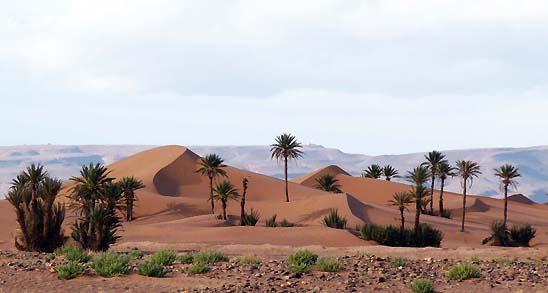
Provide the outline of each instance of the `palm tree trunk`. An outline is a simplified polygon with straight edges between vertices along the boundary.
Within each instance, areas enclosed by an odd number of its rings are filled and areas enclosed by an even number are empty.
[[[131,193],[127,196],[129,196],[127,199],[127,212],[126,217],[127,215],[127,221],[130,222],[133,220],[133,194]]]
[[[421,211],[421,200],[416,200],[416,209],[415,220],[415,224],[414,231],[415,229],[415,234],[418,234],[419,232],[420,217]]]
[[[242,195],[241,204],[241,213],[240,222],[240,226],[245,226],[244,220],[245,216],[245,201],[246,191],[244,188],[244,191]]]
[[[284,158],[285,164],[285,188],[286,198],[286,202],[289,202],[290,200],[289,201],[288,184],[288,158],[286,157]]]
[[[504,218],[503,222],[505,227],[506,227],[507,221],[507,216],[508,202],[507,198],[508,192],[508,186],[506,183],[504,187],[505,192],[504,201]]]
[[[215,209],[213,193],[213,176],[209,176],[210,186],[210,192],[211,210],[211,214],[215,214]]]
[[[400,208],[401,222],[400,234],[403,235],[404,233],[405,220],[404,213],[404,209]]]
[[[461,232],[464,232],[465,222],[466,205],[467,193],[467,178],[464,179],[463,196],[463,205],[461,229]]]
[[[227,204],[227,200],[225,199],[222,200],[223,215],[223,219],[226,220],[227,220],[226,212]]]
[[[430,199],[431,197],[430,206],[430,213],[433,214],[433,210],[434,196],[435,179],[435,178],[434,174],[432,177],[431,188],[431,194]]]
[[[441,181],[440,193],[439,204],[439,211],[441,217],[443,214],[444,209],[443,200],[444,187],[445,181],[444,179],[440,179]]]

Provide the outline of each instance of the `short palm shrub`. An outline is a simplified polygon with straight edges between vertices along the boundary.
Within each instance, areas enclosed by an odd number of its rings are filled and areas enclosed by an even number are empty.
[[[391,265],[394,267],[402,267],[406,265],[408,260],[406,258],[402,257],[395,257],[395,258],[391,260]]]
[[[531,241],[536,235],[536,230],[530,224],[516,225],[510,229],[501,221],[495,221],[491,226],[491,235],[483,240],[482,243],[485,244],[490,243],[494,246],[499,246],[514,247],[518,246],[525,247],[529,247]]]
[[[151,261],[155,262],[164,266],[168,266],[172,265],[175,261],[177,256],[175,252],[167,250],[160,250],[153,254],[150,259]]]
[[[325,272],[337,272],[341,270],[342,269],[342,265],[336,258],[332,257],[323,257],[318,259],[315,266],[318,271]]]
[[[128,257],[133,260],[136,259],[140,259],[144,257],[144,253],[138,249],[136,248],[133,249],[127,253]]]
[[[277,227],[278,225],[278,223],[276,221],[277,215],[275,214],[270,218],[266,219],[265,224],[266,227]]]
[[[143,261],[139,264],[138,268],[138,272],[139,274],[144,276],[161,278],[165,276],[169,271],[165,266],[151,259]]]
[[[185,253],[185,254],[177,256],[176,260],[183,264],[189,264],[193,263],[194,259],[194,254],[192,253]]]
[[[235,260],[236,262],[237,263],[243,265],[257,265],[261,264],[262,260],[256,257],[240,257]]]
[[[189,269],[189,273],[194,274],[203,274],[207,273],[211,271],[211,269],[207,264],[198,262],[192,265]]]
[[[213,264],[217,262],[225,262],[229,260],[229,259],[224,253],[214,250],[206,250],[197,253],[194,255],[193,262],[195,264],[201,263],[204,264]]]
[[[56,270],[60,278],[64,279],[66,280],[75,278],[83,274],[84,272],[84,268],[82,264],[80,262],[76,261],[70,261],[66,264],[64,264],[56,266]]]
[[[244,213],[244,225],[247,226],[256,226],[256,225],[260,218],[260,215],[258,211],[251,209],[250,213]]]
[[[90,259],[90,258],[89,254],[85,252],[82,248],[72,245],[65,245],[65,246],[58,248],[55,250],[55,254],[63,256],[70,262],[87,263]]]
[[[304,273],[310,271],[311,266],[317,263],[318,257],[319,256],[307,250],[302,250],[294,253],[290,255],[286,258],[286,263],[288,264],[290,272],[299,273]]]
[[[92,267],[98,274],[104,277],[108,277],[124,275],[128,274],[130,271],[129,263],[130,259],[127,255],[115,253],[104,252],[96,255],[93,260]]]
[[[512,240],[514,241],[515,245],[523,247],[528,247],[530,246],[530,242],[536,235],[536,229],[535,229],[529,224],[525,224],[521,225],[513,226],[510,230],[510,235]]]
[[[286,219],[285,218],[280,222],[279,222],[278,226],[281,227],[293,227],[298,226],[294,223],[290,222]]]
[[[328,215],[324,217],[323,222],[324,225],[331,228],[340,229],[345,229],[346,227],[347,221],[346,217],[343,217],[339,216],[338,211],[337,209],[331,209]]]
[[[447,273],[447,277],[450,279],[460,281],[469,279],[474,278],[479,278],[481,274],[479,269],[472,265],[464,263],[453,266]]]
[[[424,279],[418,279],[413,281],[412,281],[410,285],[410,288],[413,293],[435,293],[433,284],[430,280]]]
[[[410,229],[405,229],[402,234],[400,227],[396,227],[391,225],[385,226],[379,226],[372,224],[367,224],[361,227],[361,231],[362,237],[366,240],[371,240],[376,242],[381,245],[396,247],[425,247],[430,246],[435,247],[439,247],[443,238],[443,233],[429,225],[424,223],[420,225],[418,233]]]

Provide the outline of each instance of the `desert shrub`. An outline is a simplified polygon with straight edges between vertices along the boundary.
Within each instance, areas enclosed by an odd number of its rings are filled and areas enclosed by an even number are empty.
[[[294,223],[290,222],[286,219],[285,218],[280,222],[278,223],[279,227],[294,227],[297,225]]]
[[[165,276],[169,271],[165,266],[151,259],[143,261],[139,264],[138,269],[138,273],[141,275],[151,277],[155,277],[160,278]]]
[[[244,265],[256,265],[261,264],[262,260],[256,257],[240,257],[235,260],[236,262],[236,263]]]
[[[207,273],[211,271],[211,269],[207,264],[201,263],[194,263],[189,269],[189,273],[194,274],[203,274]]]
[[[314,254],[307,250],[302,250],[294,253],[285,258],[291,272],[298,273],[302,273],[310,271],[310,267],[316,263],[318,259],[318,255]]]
[[[492,260],[496,263],[503,264],[512,264],[518,261],[516,258],[496,258]]]
[[[191,264],[194,260],[194,254],[192,253],[185,253],[185,254],[177,256],[176,260],[183,264]]]
[[[223,220],[223,216],[220,214],[216,216],[216,219],[219,220]]]
[[[464,263],[453,266],[447,273],[447,277],[450,279],[460,281],[469,279],[474,278],[479,278],[481,274],[479,269],[469,264],[465,264]]]
[[[196,264],[200,263],[205,264],[212,264],[218,262],[224,262],[229,260],[227,256],[223,253],[215,250],[206,250],[196,253],[194,256],[193,263]]]
[[[172,251],[166,250],[160,250],[155,253],[151,256],[150,260],[156,263],[160,264],[164,266],[169,266],[173,264],[176,259],[176,253]]]
[[[55,254],[63,256],[70,262],[75,262],[84,263],[89,262],[90,258],[89,254],[85,252],[82,248],[76,246],[70,245],[66,245],[55,250]]]
[[[260,215],[258,211],[251,209],[250,213],[244,213],[244,225],[247,226],[255,226],[259,220],[260,219]]]
[[[129,258],[133,260],[136,259],[140,259],[144,257],[144,253],[138,249],[136,248],[135,248],[130,251],[129,250],[128,254],[127,254]]]
[[[435,293],[433,284],[430,280],[424,279],[418,279],[413,281],[412,281],[410,285],[410,288],[413,293]]]
[[[439,215],[444,218],[451,219],[452,217],[451,211],[446,209],[444,209],[442,213]]]
[[[405,229],[403,235],[401,232],[399,227],[389,225],[387,226],[379,226],[372,224],[367,224],[362,226],[361,233],[365,240],[372,240],[382,245],[397,247],[425,247],[429,246],[436,247],[440,246],[443,236],[442,232],[434,228],[427,224],[421,224],[420,227],[419,232],[417,233],[410,229]]]
[[[126,255],[122,254],[104,252],[106,253],[101,253],[95,256],[93,260],[92,267],[98,274],[104,277],[109,277],[123,275],[128,274],[130,271],[129,262],[130,258]]]
[[[391,265],[394,267],[402,267],[406,265],[407,261],[407,259],[403,257],[397,257],[391,260]]]
[[[266,219],[265,224],[266,227],[277,227],[278,225],[278,223],[276,221],[277,215],[275,214],[270,218]]]
[[[336,209],[331,209],[328,215],[324,217],[323,222],[324,225],[331,228],[341,229],[345,229],[346,227],[347,221],[346,217],[342,217],[338,215],[338,210]]]
[[[324,258],[319,258],[316,263],[316,269],[323,272],[337,272],[341,270],[342,269],[342,265],[336,258],[332,257],[322,257]]]
[[[83,274],[84,272],[84,268],[82,264],[80,262],[76,261],[70,261],[66,264],[64,264],[56,266],[56,270],[60,278],[68,280],[68,279],[72,279],[77,277]]]
[[[491,224],[491,235],[483,240],[481,243],[486,244],[490,242],[495,246],[509,246],[511,245],[511,241],[509,233],[507,228],[502,221],[496,221]]]
[[[536,236],[536,229],[535,229],[529,224],[525,224],[523,225],[513,226],[510,231],[510,236],[511,238],[514,242],[516,246],[529,247],[529,244],[532,239]]]
[[[471,257],[471,262],[476,263],[482,262],[481,261],[481,259],[479,257],[475,256]]]

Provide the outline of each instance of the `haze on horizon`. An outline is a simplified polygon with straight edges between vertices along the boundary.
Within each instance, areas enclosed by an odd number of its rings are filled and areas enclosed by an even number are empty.
[[[285,131],[293,133],[303,142],[339,148],[347,152],[370,154],[410,153],[430,150],[548,145],[542,134],[548,127],[548,72],[548,2],[542,1],[397,1],[338,1],[332,0],[260,2],[256,1],[34,1],[5,2],[0,12],[0,81],[0,134],[0,145],[40,144],[243,145],[269,145],[275,136]]]

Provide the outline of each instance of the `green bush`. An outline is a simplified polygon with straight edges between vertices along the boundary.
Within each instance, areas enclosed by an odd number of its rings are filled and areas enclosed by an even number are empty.
[[[224,253],[214,250],[207,250],[196,253],[193,260],[194,264],[202,263],[203,264],[212,264],[218,262],[225,262],[229,260],[229,259]]]
[[[277,215],[275,214],[270,218],[268,218],[265,222],[265,226],[268,227],[277,227],[278,225],[278,223],[276,221]]]
[[[442,213],[439,215],[444,218],[451,219],[452,217],[451,211],[446,209],[444,209]]]
[[[236,259],[236,263],[243,265],[257,265],[261,264],[262,260],[256,257],[240,257]]]
[[[169,271],[165,266],[151,259],[150,259],[140,263],[138,267],[138,272],[139,274],[144,276],[161,278],[165,276]]]
[[[281,227],[294,227],[297,225],[294,223],[290,222],[286,219],[285,218],[278,224],[280,228]]]
[[[402,267],[406,265],[408,260],[406,258],[402,257],[395,257],[395,258],[391,260],[391,265],[394,267]]]
[[[479,278],[481,274],[479,269],[469,264],[459,264],[454,266],[447,272],[447,276],[449,279],[461,281],[473,278]]]
[[[490,243],[494,246],[516,247],[517,246],[525,247],[529,247],[531,241],[536,235],[536,230],[530,224],[516,225],[510,229],[501,221],[495,221],[491,226],[491,235],[483,240],[482,243],[485,244]]]
[[[331,209],[328,215],[324,217],[323,221],[324,225],[331,228],[340,229],[345,229],[346,227],[347,221],[346,217],[342,217],[338,215],[338,210],[336,209]]]
[[[294,253],[285,258],[291,272],[298,273],[304,273],[309,271],[311,266],[315,264],[318,259],[318,255],[314,254],[307,250],[302,250]]]
[[[124,275],[129,273],[130,271],[129,263],[130,259],[127,255],[115,253],[104,252],[99,254],[95,256],[93,260],[92,267],[98,274],[104,277],[108,277]]]
[[[189,268],[189,272],[192,274],[203,274],[207,273],[211,271],[211,269],[207,264],[201,263],[195,263]]]
[[[512,240],[514,241],[516,246],[528,247],[530,246],[530,242],[536,235],[536,229],[535,229],[529,224],[524,224],[522,225],[517,225],[512,227],[510,231],[510,235]]]
[[[89,261],[91,259],[88,253],[87,253],[81,248],[76,246],[70,245],[66,245],[55,250],[55,254],[64,256],[69,262],[74,262],[85,263]]]
[[[341,270],[342,269],[342,265],[336,258],[332,257],[322,257],[324,258],[319,258],[316,263],[316,269],[323,272],[337,272]]]
[[[400,228],[391,225],[385,226],[379,226],[372,224],[367,224],[362,226],[361,233],[365,240],[372,240],[381,245],[396,247],[425,247],[430,246],[435,247],[439,247],[443,238],[443,233],[427,224],[421,224],[418,234],[410,229],[405,229],[403,235],[400,231]]]
[[[191,264],[194,260],[194,254],[192,253],[185,253],[185,254],[177,256],[176,260],[183,264]]]
[[[481,259],[479,257],[475,256],[471,257],[471,262],[476,263],[482,262],[481,261]]]
[[[164,266],[170,266],[175,262],[176,258],[177,257],[175,252],[167,250],[160,250],[153,254],[150,259],[151,261],[155,262]]]
[[[70,261],[66,264],[56,266],[56,270],[60,278],[68,280],[68,279],[72,279],[77,277],[83,274],[84,272],[84,268],[82,264],[77,261]]]
[[[511,246],[511,242],[510,235],[508,231],[507,226],[504,225],[503,221],[495,221],[495,222],[491,224],[491,235],[483,240],[482,242],[484,245],[490,242],[495,246]]]
[[[410,288],[413,293],[434,293],[434,287],[431,281],[426,279],[418,279],[410,283]]]
[[[252,209],[251,210],[249,214],[245,213],[244,214],[244,225],[247,226],[256,226],[256,225],[260,218],[260,216],[259,212]]]
[[[140,259],[144,257],[144,253],[138,249],[136,248],[134,249],[133,249],[127,254],[129,258],[133,260],[136,259]]]

